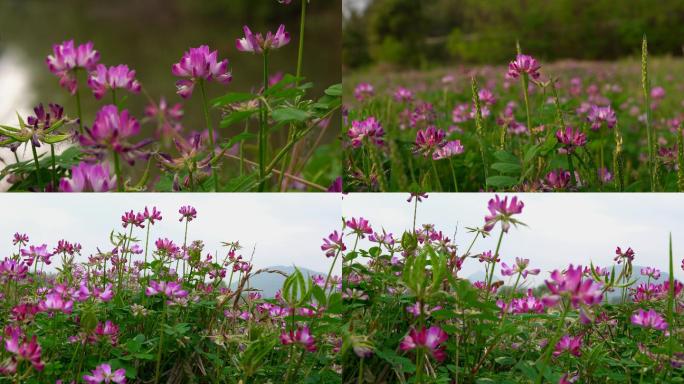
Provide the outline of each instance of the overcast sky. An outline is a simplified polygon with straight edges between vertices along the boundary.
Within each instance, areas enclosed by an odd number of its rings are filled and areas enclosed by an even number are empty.
[[[509,264],[517,257],[530,258],[530,266],[541,268],[544,279],[549,276],[543,272],[566,266],[570,263],[586,265],[591,261],[598,265],[607,266],[612,264],[616,246],[631,247],[636,251],[635,265],[654,265],[666,273],[668,269],[668,234],[672,231],[676,278],[683,279],[684,273],[681,268],[684,251],[684,194],[643,194],[594,194],[584,193],[562,194],[538,194],[517,194],[525,203],[524,214],[517,216],[530,227],[512,228],[504,238],[500,253],[503,261]],[[451,238],[458,224],[457,243],[463,253],[473,237],[463,227],[482,226],[487,209],[487,202],[495,194],[477,193],[459,193],[455,194],[431,194],[418,207],[418,223],[433,223]],[[362,216],[368,219],[374,230],[386,229],[398,235],[411,227],[413,218],[413,205],[406,202],[408,193],[395,194],[354,194],[345,196],[343,206],[344,217]],[[496,248],[497,227],[494,238],[480,239],[473,249],[478,252]],[[464,278],[482,268],[480,263],[472,259],[464,264]]]
[[[340,195],[324,193],[294,194],[185,194],[181,193],[167,194],[152,193],[124,194],[42,194],[26,193],[18,194],[2,193],[0,197],[3,219],[0,223],[0,249],[4,249],[3,257],[13,252],[12,235],[17,231],[29,234],[31,244],[47,243],[51,248],[62,238],[83,244],[83,257],[95,252],[97,246],[110,250],[109,234],[112,229],[122,230],[120,218],[124,211],[131,210],[140,211],[146,206],[157,206],[162,212],[163,220],[151,228],[150,244],[159,237],[167,237],[182,245],[184,224],[178,222],[180,205],[193,205],[198,211],[198,218],[190,222],[188,240],[200,239],[205,242],[205,250],[225,255],[225,249],[221,248],[221,241],[239,241],[244,247],[242,254],[249,259],[252,247],[256,245],[254,263],[256,267],[293,264],[327,274],[330,264],[320,249],[321,239],[333,230],[340,227]],[[144,246],[145,230],[136,228],[134,234],[141,238]]]

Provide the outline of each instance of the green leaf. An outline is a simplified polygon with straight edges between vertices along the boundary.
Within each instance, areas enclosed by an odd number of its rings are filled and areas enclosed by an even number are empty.
[[[511,173],[515,174],[520,172],[521,171],[521,167],[519,164],[515,163],[495,163],[491,165],[491,168],[498,171],[502,173]]]
[[[231,126],[248,118],[252,115],[258,111],[258,109],[249,109],[251,110],[235,111],[226,116],[221,120],[220,125],[221,128],[226,128]]]
[[[333,96],[341,96],[342,94],[342,85],[339,83],[331,86],[327,88],[324,92],[326,95]]]
[[[257,95],[249,93],[231,92],[224,95],[211,100],[211,104],[214,108],[229,104],[247,101],[252,100],[257,97]]]
[[[230,149],[231,148],[236,144],[243,141],[255,138],[257,138],[257,135],[247,132],[242,132],[230,138],[230,140],[225,143],[221,144],[221,147],[226,149]]]
[[[518,179],[513,177],[500,175],[492,176],[487,178],[487,184],[494,187],[498,187],[503,188],[512,186],[518,183]]]
[[[309,112],[290,107],[282,107],[272,110],[271,117],[277,122],[289,122],[293,121],[302,122],[306,120],[311,116]]]
[[[494,153],[494,157],[501,162],[506,163],[513,163],[517,164],[519,163],[519,159],[514,155],[509,152],[501,150],[498,151]]]

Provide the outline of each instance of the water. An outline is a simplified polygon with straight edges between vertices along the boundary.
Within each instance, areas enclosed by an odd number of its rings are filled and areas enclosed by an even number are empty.
[[[271,72],[295,73],[299,28],[299,0],[287,7],[273,0],[210,0],[194,1],[172,0],[118,0],[114,2],[96,2],[81,0],[42,1],[36,0],[0,0],[0,124],[16,124],[15,110],[25,114],[38,102],[63,104],[71,117],[76,115],[75,100],[58,83],[58,78],[48,71],[44,58],[51,53],[53,44],[72,39],[78,44],[91,40],[101,56],[100,62],[107,65],[126,64],[137,71],[137,77],[148,94],[157,99],[163,95],[171,103],[184,102],[175,92],[175,78],[171,73],[171,67],[188,48],[206,44],[219,51],[219,59],[228,58],[233,72],[233,82],[226,86],[215,83],[209,85],[207,91],[209,99],[230,91],[249,91],[260,87],[262,76],[261,57],[236,51],[235,40],[243,35],[242,26],[247,23],[253,31],[275,31],[281,22],[292,35],[291,44],[271,54]],[[308,8],[303,75],[316,84],[312,94],[319,96],[325,87],[341,81],[341,6],[338,0],[312,0]],[[198,89],[185,104],[184,131],[204,129],[204,121]],[[84,123],[89,126],[103,101],[96,101],[87,87],[82,97]],[[142,94],[128,96],[126,106],[138,118],[142,117],[148,99]],[[218,132],[222,138],[228,138],[242,129],[236,127]],[[213,119],[217,123],[219,112],[213,111]],[[326,140],[335,140],[332,133]],[[153,126],[142,127],[149,132]],[[330,133],[338,131],[331,126]]]

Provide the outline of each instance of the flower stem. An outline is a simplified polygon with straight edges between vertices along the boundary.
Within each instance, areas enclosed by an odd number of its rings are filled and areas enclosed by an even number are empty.
[[[205,119],[209,134],[209,141],[211,149],[212,157],[211,169],[212,177],[214,185],[214,191],[219,191],[219,186],[217,172],[213,163],[214,155],[215,151],[214,132],[213,127],[210,120],[206,95],[204,83],[204,79],[200,79],[199,82],[202,98],[203,108]]]
[[[299,37],[298,56],[296,74],[295,86],[298,86],[300,82],[301,71],[302,67],[303,56],[304,34],[305,29],[306,9],[307,0],[301,0],[302,8],[301,6],[300,26]]]
[[[266,143],[266,125],[267,115],[265,103],[261,101],[260,110],[259,135],[258,136],[258,146],[259,180],[258,191],[264,191],[265,183],[264,179],[265,175],[266,159],[265,161]],[[264,94],[268,88],[268,53],[264,51],[263,58],[263,82]]]
[[[42,182],[41,178],[40,173],[40,168],[38,160],[38,157],[35,145],[34,144],[32,139],[31,141],[31,145],[36,171],[36,175],[38,186],[40,189],[41,187]]]
[[[500,247],[503,239],[504,231],[503,226],[502,226],[500,234],[498,240],[495,252],[493,258],[491,273],[488,277],[487,283],[486,286],[487,291],[486,292],[486,297],[485,302],[489,297],[489,296],[491,289],[491,284],[493,277],[493,276],[497,258],[498,259]]]
[[[74,76],[76,80],[76,90],[75,94],[77,107],[77,112],[79,124],[79,132],[82,136],[83,132],[82,113],[82,112],[80,96],[80,93],[78,81],[78,68],[74,69]]]
[[[52,173],[51,175],[52,179],[52,183],[53,191],[57,191],[56,170],[56,162],[55,157],[54,144],[49,145],[51,149],[51,153]]]
[[[117,191],[119,192],[123,192],[123,183],[121,173],[119,155],[114,149],[113,154],[113,158],[114,162],[117,185]]]
[[[451,171],[454,187],[454,192],[458,192],[458,184],[456,175],[454,167],[452,158],[450,156],[449,161],[449,166]]]
[[[157,354],[156,365],[155,378],[154,383],[157,384],[159,381],[160,367],[163,348],[164,327],[166,319],[166,309],[165,298],[162,298],[163,302],[162,317],[162,321],[160,329],[160,336],[158,349]]]
[[[528,74],[523,74],[521,78],[521,83],[523,88],[524,102],[525,106],[527,123],[527,127],[530,133],[530,136],[534,142],[535,136],[532,127],[531,122],[531,118],[529,104],[528,81],[529,83]]]

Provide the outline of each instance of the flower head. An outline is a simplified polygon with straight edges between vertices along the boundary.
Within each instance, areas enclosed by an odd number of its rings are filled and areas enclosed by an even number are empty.
[[[269,31],[264,37],[261,33],[253,34],[247,25],[243,27],[244,37],[236,40],[236,48],[240,51],[244,52],[261,53],[267,52],[271,50],[280,48],[286,45],[290,42],[290,34],[285,30],[285,26],[281,24],[275,34]]]
[[[354,218],[347,220],[346,224],[351,230],[362,238],[364,239],[366,234],[372,234],[373,232],[371,227],[368,221],[362,217],[357,218],[359,219]]]
[[[554,270],[551,274],[551,280],[544,281],[552,294],[544,298],[544,303],[549,306],[555,305],[560,299],[563,294],[569,297],[572,305],[576,308],[582,304],[589,305],[599,304],[603,298],[602,285],[589,278],[583,278],[583,270],[581,266],[574,268],[572,263],[565,272]]]
[[[640,326],[646,328],[650,328],[658,330],[663,331],[667,330],[668,324],[662,316],[652,309],[645,311],[642,309],[641,308],[630,317],[632,324]]]
[[[280,336],[280,340],[283,345],[298,344],[306,350],[310,352],[315,352],[316,350],[315,340],[307,325],[303,327],[298,327],[296,331],[283,332]]]
[[[564,129],[565,130],[561,129],[556,132],[556,137],[559,142],[563,145],[563,148],[558,151],[561,153],[570,153],[574,151],[576,147],[581,147],[585,145],[587,141],[586,135],[578,129],[576,131],[572,126],[568,126]]]
[[[184,218],[187,222],[191,221],[197,217],[197,212],[195,208],[191,206],[187,205],[189,206],[183,206],[178,210],[181,215],[179,222],[184,220]]]
[[[144,209],[143,216],[144,219],[149,221],[151,225],[152,224],[156,221],[161,221],[162,219],[161,212],[156,209],[158,208],[154,207],[153,207],[151,212],[149,211],[147,205]]]
[[[555,349],[553,353],[553,356],[557,357],[566,351],[571,354],[578,357],[581,355],[582,337],[580,336],[573,337],[569,335],[564,335],[558,342],[555,346]]]
[[[445,142],[444,141],[446,135],[445,131],[439,129],[434,126],[429,126],[423,130],[418,130],[414,145],[414,152],[422,154],[426,157],[431,156],[435,157],[435,152],[444,146]]]
[[[124,64],[108,67],[102,64],[98,64],[93,72],[88,76],[88,86],[91,88],[96,99],[101,99],[107,90],[124,89],[136,94],[140,92],[141,86],[139,82],[135,78],[136,70],[129,70],[128,66]]]
[[[122,368],[112,371],[111,365],[104,363],[99,365],[93,370],[91,371],[91,375],[84,375],[83,380],[88,384],[98,384],[102,383],[109,384],[113,383],[118,384],[122,384],[126,383],[125,373],[127,372]]]
[[[645,267],[640,270],[641,275],[646,276],[648,276],[656,280],[658,280],[661,276],[661,271],[655,268],[651,267]]]
[[[443,361],[446,356],[445,350],[447,346],[440,345],[448,340],[448,335],[442,329],[437,326],[432,326],[426,330],[424,327],[419,330],[412,328],[409,333],[402,340],[400,344],[400,348],[402,351],[406,351],[418,348],[426,348],[437,361]]]
[[[464,148],[459,139],[453,141],[449,141],[445,143],[442,147],[434,151],[432,156],[434,160],[439,160],[449,158],[453,156],[461,154],[464,152]]]
[[[323,245],[321,245],[321,250],[325,251],[326,257],[334,257],[338,251],[345,251],[346,247],[343,241],[342,235],[335,231],[328,236],[328,238],[323,238]]]
[[[408,89],[403,87],[399,87],[394,93],[393,97],[397,102],[401,102],[410,103],[413,99],[413,93]]]
[[[485,216],[485,223],[484,230],[489,232],[493,229],[497,222],[501,222],[503,231],[507,233],[511,223],[515,225],[523,223],[511,217],[514,215],[522,213],[524,205],[523,201],[518,201],[518,197],[513,197],[509,204],[507,196],[502,201],[499,196],[497,194],[494,199],[490,199],[488,205],[489,215]]]
[[[347,133],[350,139],[353,148],[359,148],[363,144],[365,138],[371,144],[378,146],[382,146],[384,143],[383,139],[384,131],[379,122],[372,116],[364,120],[358,121],[352,121],[352,126]]]
[[[359,83],[355,88],[354,92],[354,96],[358,101],[362,101],[366,99],[370,98],[374,96],[374,88],[371,84],[367,83]]]
[[[5,330],[5,347],[6,351],[12,354],[11,361],[11,366],[16,367],[20,361],[28,361],[36,371],[42,371],[44,367],[44,363],[41,360],[41,347],[37,342],[36,336],[33,336],[30,340],[25,336],[24,336],[19,328],[15,328],[8,326]]]
[[[514,60],[509,63],[509,68],[507,74],[507,78],[517,78],[523,74],[527,74],[533,79],[537,80],[540,76],[539,70],[541,66],[536,59],[528,55],[520,54]]]
[[[175,76],[184,78],[176,82],[177,92],[181,97],[186,98],[191,96],[196,82],[200,80],[212,81],[215,80],[221,83],[226,84],[232,80],[232,75],[228,68],[228,60],[217,61],[217,51],[210,51],[208,46],[204,45],[194,48],[190,48],[182,57],[178,63],[173,64],[171,73]]]
[[[516,274],[521,274],[524,279],[529,275],[538,275],[541,269],[527,269],[529,263],[529,259],[525,259],[516,257],[516,264],[510,267],[504,262],[501,263],[501,274],[504,276],[512,276]]]
[[[617,124],[617,120],[615,112],[610,106],[601,107],[596,105],[592,105],[587,116],[587,121],[591,123],[591,129],[595,131],[600,129],[604,122],[608,128],[613,128]]]
[[[82,162],[71,168],[71,178],[63,178],[60,180],[59,189],[62,192],[107,192],[113,190],[116,186],[116,175],[110,175],[109,166],[107,163],[92,164]]]
[[[17,232],[17,233],[14,234],[12,243],[15,245],[19,244],[20,245],[24,245],[28,243],[29,242],[29,238],[27,234],[21,234]]]
[[[77,84],[77,78],[75,74],[75,70],[80,69],[84,69],[88,71],[93,70],[100,57],[99,52],[93,49],[93,43],[91,42],[75,46],[73,39],[62,43],[53,45],[53,54],[47,56],[46,63],[50,71],[60,78],[60,86],[64,87],[72,94],[76,94]]]
[[[618,245],[615,252],[616,256],[614,257],[614,261],[615,261],[619,264],[620,264],[624,261],[625,262],[630,263],[634,260],[635,253],[630,246],[624,253]]]
[[[97,154],[110,151],[114,151],[124,156],[127,161],[132,164],[136,156],[141,156],[140,149],[151,142],[152,139],[147,139],[135,144],[129,144],[126,140],[138,134],[140,130],[140,123],[125,109],[121,111],[114,105],[105,105],[98,112],[92,127],[90,129],[86,129],[86,133],[79,138],[81,145],[88,147],[88,151]]]

